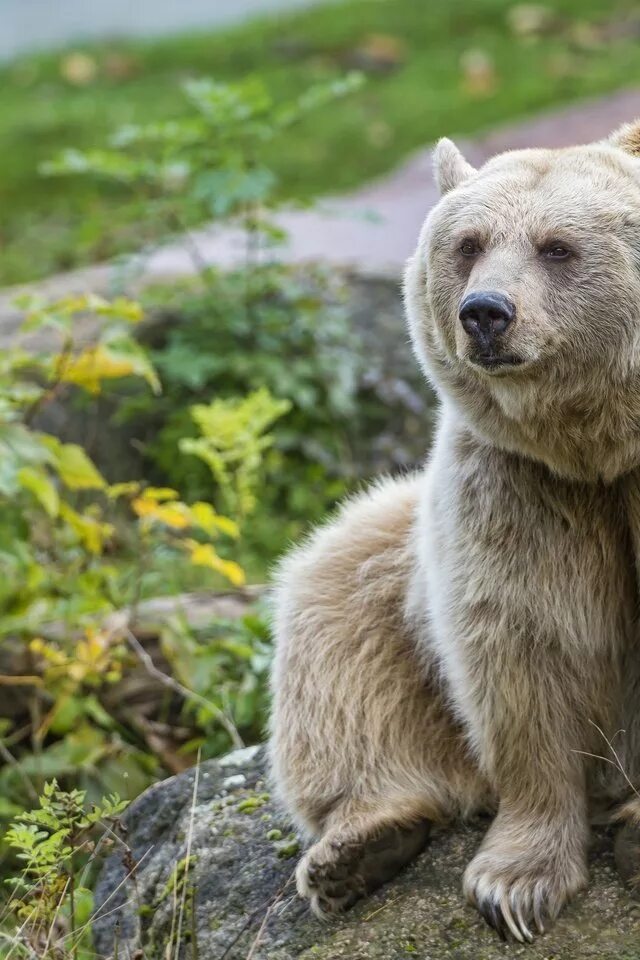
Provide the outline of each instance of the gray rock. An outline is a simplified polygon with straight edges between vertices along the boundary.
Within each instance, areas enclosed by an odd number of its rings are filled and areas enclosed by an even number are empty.
[[[406,960],[409,956],[430,960],[494,960],[524,956],[531,960],[637,960],[640,956],[640,910],[619,879],[613,865],[613,832],[601,829],[594,834],[590,888],[566,910],[551,931],[530,946],[502,943],[463,900],[459,889],[462,873],[487,826],[481,821],[436,831],[425,852],[394,881],[332,923],[323,923],[313,918],[295,894],[293,877],[299,846],[288,822],[267,798],[262,751],[250,750],[201,764],[194,805],[194,770],[152,787],[126,813],[127,840],[138,867],[133,878],[125,880],[130,868],[119,851],[107,861],[98,882],[96,899],[100,916],[94,928],[96,950],[104,956],[116,956],[132,958],[139,949],[144,960],[295,960]]]

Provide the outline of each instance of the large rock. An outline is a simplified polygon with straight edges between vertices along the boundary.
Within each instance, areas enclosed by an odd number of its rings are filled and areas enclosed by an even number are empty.
[[[403,960],[410,956],[431,960],[488,960],[525,955],[530,960],[637,960],[640,955],[640,907],[631,898],[614,871],[612,831],[597,831],[592,850],[592,880],[589,890],[565,911],[553,930],[530,946],[502,943],[460,896],[461,872],[476,848],[487,823],[476,823],[435,832],[425,852],[394,881],[335,922],[324,923],[313,918],[295,894],[293,874],[300,850],[286,818],[272,805],[266,792],[262,752],[251,748],[201,765],[194,803],[194,770],[154,786],[133,804],[125,817],[128,843],[138,867],[134,878],[125,879],[132,865],[127,855],[115,852],[107,862],[97,885],[97,903],[104,918],[95,923],[95,946],[101,955],[118,957],[196,960]]]

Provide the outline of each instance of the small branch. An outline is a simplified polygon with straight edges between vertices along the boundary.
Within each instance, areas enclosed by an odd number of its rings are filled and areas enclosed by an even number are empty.
[[[252,960],[258,947],[268,921],[282,898],[287,887],[291,882],[295,874],[295,870],[290,875],[286,881],[282,886],[269,906],[266,912],[254,941],[245,960]]]
[[[73,342],[70,338],[67,338],[60,353],[57,358],[56,365],[55,378],[49,385],[33,402],[26,410],[24,416],[24,421],[27,426],[30,426],[36,416],[42,408],[48,406],[68,385],[63,379],[66,368],[72,356]]]
[[[188,878],[191,861],[191,855],[196,807],[200,776],[200,766],[201,760],[199,751],[195,770],[194,783],[188,830],[185,860],[185,869],[182,887],[176,939],[176,960],[179,960],[180,948],[184,915],[186,903]]]
[[[609,740],[603,730],[594,722],[590,720],[588,722],[595,728],[604,740],[613,756],[615,760],[606,757],[580,750],[573,750],[574,753],[586,756],[606,762],[615,767],[621,774],[635,795],[640,799],[640,793],[629,777],[620,758],[613,745],[612,740]],[[624,730],[617,730],[614,738],[620,733],[624,733]]]
[[[215,704],[195,692],[190,690],[174,678],[166,674],[157,667],[149,654],[140,643],[131,630],[127,628],[125,635],[129,644],[147,672],[163,685],[187,700],[195,700],[210,709],[214,713],[229,735],[235,748],[243,748],[244,744],[235,726],[228,716]]]
[[[43,679],[36,675],[0,675],[0,686],[32,686],[43,687]]]

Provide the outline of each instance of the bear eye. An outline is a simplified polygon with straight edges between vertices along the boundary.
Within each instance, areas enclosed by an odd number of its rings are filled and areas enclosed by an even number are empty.
[[[473,239],[467,238],[461,242],[459,249],[463,256],[468,257],[476,256],[480,252],[480,248],[477,242]]]
[[[561,243],[552,243],[543,249],[543,254],[547,259],[555,261],[566,260],[571,256],[571,251],[568,247]]]

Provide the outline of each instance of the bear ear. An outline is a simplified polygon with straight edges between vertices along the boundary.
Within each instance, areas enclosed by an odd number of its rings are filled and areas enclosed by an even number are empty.
[[[614,146],[634,156],[640,157],[640,119],[623,125],[611,135],[608,142]]]
[[[474,168],[466,161],[457,146],[448,138],[443,138],[438,141],[435,149],[433,158],[435,178],[441,193],[443,195],[460,184],[475,172]]]

